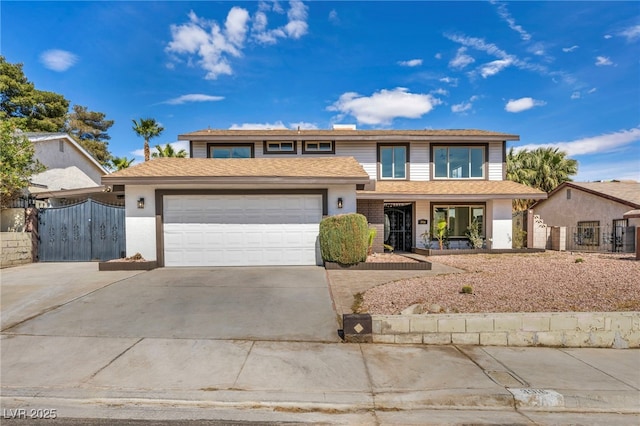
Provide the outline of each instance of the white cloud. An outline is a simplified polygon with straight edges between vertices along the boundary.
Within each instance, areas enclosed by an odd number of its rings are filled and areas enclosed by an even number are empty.
[[[595,65],[598,66],[609,66],[613,65],[613,63],[610,59],[610,58],[603,56],[597,56]]]
[[[334,9],[332,9],[329,14],[328,19],[331,23],[336,24],[340,23],[340,19],[336,10]]]
[[[516,113],[524,111],[532,108],[538,106],[542,106],[546,104],[546,102],[534,99],[530,97],[525,97],[518,99],[510,99],[505,106],[505,110],[509,112]]]
[[[268,6],[262,8],[263,10],[256,13],[254,17],[254,24],[252,27],[252,36],[258,43],[265,44],[273,44],[277,43],[278,39],[290,38],[297,39],[305,35],[308,31],[307,16],[307,6],[298,0],[293,0],[289,2],[290,8],[287,12],[288,23],[284,25],[267,31],[268,18],[264,10],[268,11]],[[274,12],[283,13],[282,9],[276,1],[273,8]]]
[[[590,94],[594,93],[598,90],[595,88],[590,89],[587,93]]]
[[[318,129],[318,127],[315,123],[301,122],[291,122],[293,123],[289,123],[291,129],[295,129],[294,130],[299,128],[301,130],[313,130]]]
[[[609,34],[607,34],[603,36],[605,39],[611,39],[613,36]]]
[[[216,79],[221,75],[230,75],[234,72],[229,59],[241,57],[249,31],[251,31],[252,40],[264,44],[275,44],[279,39],[289,38],[298,39],[308,32],[307,17],[307,7],[300,0],[292,0],[287,14],[288,20],[287,24],[275,29],[269,30],[266,12],[273,11],[277,13],[284,13],[278,2],[269,3],[259,2],[258,10],[252,18],[246,9],[239,7],[232,7],[228,13],[223,28],[214,20],[208,20],[197,16],[192,10],[189,14],[189,22],[184,24],[172,24],[170,28],[172,39],[167,45],[165,50],[170,56],[173,62],[182,62],[181,57],[186,57],[186,62],[190,65],[195,59],[199,66],[207,72],[205,79]],[[173,70],[173,63],[166,67]]]
[[[499,59],[501,60],[496,60],[483,65],[480,68],[480,73],[483,78],[486,78],[497,74],[504,69],[512,65],[513,61],[509,59]]]
[[[289,126],[285,125],[281,119],[273,123],[247,123],[237,124],[235,123],[230,126],[229,130],[262,130],[285,129],[290,129],[295,130],[299,128],[301,130],[308,130],[319,129],[315,123],[302,122],[295,122],[289,123]]]
[[[77,63],[78,57],[74,54],[68,51],[56,49],[44,51],[40,56],[40,60],[43,65],[47,68],[54,71],[61,72],[65,71]]]
[[[454,113],[462,113],[471,109],[473,105],[469,102],[461,102],[463,103],[456,104],[451,107],[451,111]]]
[[[619,35],[624,37],[626,38],[628,42],[632,42],[640,38],[640,25],[635,25],[620,31]]]
[[[225,98],[221,96],[216,96],[201,94],[188,94],[173,98],[163,102],[165,104],[178,105],[190,102],[206,102],[219,101]]]
[[[572,52],[580,47],[577,45],[573,45],[573,46],[566,48],[562,48],[562,51],[566,53],[571,52]]]
[[[430,93],[444,96],[448,96],[449,94],[449,92],[445,89],[439,88],[434,90]]]
[[[429,94],[419,94],[411,93],[405,88],[398,88],[391,90],[383,89],[369,96],[363,96],[353,92],[344,93],[333,105],[326,109],[330,111],[337,111],[344,115],[353,115],[360,123],[373,125],[390,124],[393,119],[401,117],[406,118],[418,118],[432,110],[437,105],[442,102]]]
[[[278,121],[274,123],[251,123],[233,124],[230,127],[231,130],[258,130],[281,129],[287,129],[287,127],[282,121]]]
[[[442,54],[440,53],[436,53],[434,56],[434,58],[439,60],[442,59]]]
[[[600,161],[596,163],[590,164],[579,163],[578,174],[574,177],[574,181],[580,182],[584,182],[606,180],[634,180],[640,182],[640,160],[636,159],[622,162],[618,161],[605,163]]]
[[[440,77],[439,81],[444,83],[449,84],[454,87],[456,87],[458,84],[458,80],[457,78],[447,77],[449,76],[441,78]]]
[[[517,32],[520,36],[522,40],[527,41],[531,39],[531,35],[524,30],[522,26],[516,24],[515,19],[511,15],[507,9],[506,3],[493,2],[492,0],[491,4],[497,5],[497,10],[498,14],[509,26],[513,30]]]
[[[467,101],[462,102],[458,104],[456,104],[451,107],[451,111],[454,113],[464,113],[467,111],[471,110],[473,106],[473,102],[475,102],[480,97],[474,95]]]
[[[462,69],[471,63],[475,62],[475,59],[469,55],[466,54],[467,48],[463,46],[458,49],[456,55],[449,63],[450,68],[458,69]]]
[[[510,66],[514,66],[520,69],[529,70],[545,75],[552,75],[556,74],[561,75],[566,81],[571,77],[559,72],[553,73],[544,65],[530,62],[526,60],[520,60],[517,56],[509,54],[492,43],[488,43],[484,40],[480,38],[454,34],[445,33],[444,36],[450,40],[463,46],[478,50],[499,59],[479,66],[478,69],[483,78],[495,75]],[[531,48],[537,54],[544,55],[544,49],[541,44],[537,44]],[[477,72],[475,71],[468,74],[473,77]],[[551,60],[551,58],[546,59]]]
[[[527,149],[531,150],[542,147],[556,147],[565,152],[570,156],[574,156],[608,152],[620,150],[633,143],[640,142],[640,127],[636,127],[629,129],[600,135],[566,142],[562,142],[543,144],[530,144],[517,147],[518,150],[523,149]]]
[[[578,91],[574,91],[571,95],[570,99],[580,99],[581,97],[581,93]]]
[[[403,61],[399,61],[398,64],[402,66],[410,67],[414,67],[422,65],[423,61],[422,59],[410,59],[412,60]]]

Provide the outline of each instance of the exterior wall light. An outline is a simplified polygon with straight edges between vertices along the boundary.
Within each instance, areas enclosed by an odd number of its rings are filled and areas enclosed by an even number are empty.
[[[137,205],[138,209],[144,209],[145,201],[146,200],[142,197],[139,197],[137,201]]]
[[[338,209],[342,209],[343,207],[343,200],[342,198],[338,198],[337,203],[337,207]]]

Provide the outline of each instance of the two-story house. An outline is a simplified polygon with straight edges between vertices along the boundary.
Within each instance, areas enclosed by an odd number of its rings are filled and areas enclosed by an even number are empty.
[[[464,239],[467,228],[475,219],[490,248],[511,248],[512,198],[543,199],[546,193],[506,180],[506,141],[519,140],[516,135],[480,130],[356,130],[355,126],[337,126],[332,130],[228,130],[208,129],[180,135],[179,140],[189,140],[191,159],[166,158],[153,160],[103,177],[103,184],[125,190],[127,255],[138,253],[165,266],[306,265],[322,263],[317,241],[319,223],[323,216],[354,212],[362,213],[379,232],[373,250],[382,251],[384,241],[398,250],[408,251],[421,244],[422,235],[440,221],[447,221],[450,239]]]

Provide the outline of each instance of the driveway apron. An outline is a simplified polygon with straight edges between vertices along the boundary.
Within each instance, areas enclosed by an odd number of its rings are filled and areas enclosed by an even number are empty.
[[[51,336],[139,338],[153,337],[158,338],[268,340],[339,342],[337,318],[332,306],[324,269],[320,267],[252,267],[230,268],[161,268],[134,276],[112,284],[5,331],[9,333]]]

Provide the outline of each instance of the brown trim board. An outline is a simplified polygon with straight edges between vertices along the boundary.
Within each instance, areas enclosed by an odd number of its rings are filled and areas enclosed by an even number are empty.
[[[231,189],[227,190],[219,189],[202,190],[194,189],[188,189],[184,190],[176,189],[155,189],[155,208],[156,230],[156,257],[158,267],[165,267],[164,256],[164,236],[163,232],[164,216],[163,202],[165,195],[275,195],[298,194],[302,195],[317,194],[322,196],[322,212],[323,216],[328,215],[328,189],[275,189],[253,190],[237,190]]]

